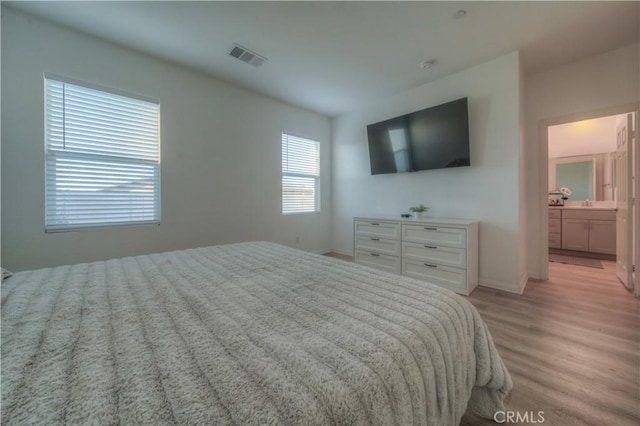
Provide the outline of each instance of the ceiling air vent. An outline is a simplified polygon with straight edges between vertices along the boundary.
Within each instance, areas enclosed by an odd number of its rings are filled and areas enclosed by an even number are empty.
[[[258,67],[263,64],[263,62],[267,60],[267,58],[256,53],[251,51],[244,47],[236,44],[234,48],[230,52],[230,57],[231,56],[256,67]]]

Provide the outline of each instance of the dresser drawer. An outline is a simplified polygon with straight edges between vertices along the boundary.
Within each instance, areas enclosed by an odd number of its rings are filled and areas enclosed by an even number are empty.
[[[400,241],[375,237],[371,237],[359,235],[356,235],[355,240],[355,250],[359,249],[380,254],[386,254],[394,256],[400,256]]]
[[[393,239],[400,239],[400,224],[396,223],[375,221],[356,221],[354,225],[354,231],[356,235],[360,235],[374,237]]]
[[[549,233],[560,233],[561,231],[561,227],[562,219],[556,218],[550,218],[549,221],[548,229]]]
[[[562,243],[561,233],[553,233],[549,232],[549,243],[548,247],[551,248],[561,248],[561,241]]]
[[[405,241],[420,243],[429,243],[433,245],[444,245],[452,247],[458,247],[462,248],[466,247],[466,231],[463,229],[433,226],[427,224],[422,225],[402,225],[402,240]]]
[[[603,220],[616,221],[616,210],[601,210],[585,208],[586,209],[564,209],[562,215],[562,219],[576,219],[599,220]]]
[[[355,250],[355,263],[392,273],[399,274],[401,273],[401,269],[400,258],[398,257],[375,253],[362,250]]]
[[[440,265],[431,264],[424,262],[402,259],[402,274],[408,276],[427,281],[455,292],[467,295],[466,280],[466,270]]]
[[[561,219],[562,214],[560,209],[548,209],[548,215],[549,219],[554,218]]]
[[[426,244],[410,243],[402,243],[402,259],[411,259],[424,262],[425,263],[439,264],[462,268],[466,268],[466,250],[463,248],[459,248]]]

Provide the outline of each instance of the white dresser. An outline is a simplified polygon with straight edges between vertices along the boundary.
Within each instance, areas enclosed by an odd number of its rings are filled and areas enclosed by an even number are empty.
[[[468,296],[478,284],[478,222],[469,220],[432,218],[418,219],[403,219],[388,217],[354,217],[354,262],[374,268],[427,281]]]

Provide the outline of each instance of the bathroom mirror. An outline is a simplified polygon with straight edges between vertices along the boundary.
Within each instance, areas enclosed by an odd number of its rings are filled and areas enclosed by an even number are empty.
[[[613,195],[614,153],[601,153],[590,155],[550,158],[549,163],[549,190],[564,187],[569,188],[572,192],[569,201],[578,201],[588,200],[597,201],[613,201]]]
[[[594,185],[593,179],[594,175],[594,165],[592,161],[586,161],[582,162],[575,162],[560,164],[556,164],[556,185],[558,188],[563,187],[571,188],[572,193],[570,198],[578,200],[594,200],[595,196],[593,191]]]

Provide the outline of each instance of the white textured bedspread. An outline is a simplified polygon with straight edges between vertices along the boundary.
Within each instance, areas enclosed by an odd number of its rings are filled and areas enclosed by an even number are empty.
[[[487,329],[474,307],[461,297],[433,285],[269,243],[260,242],[218,246],[17,273],[2,284],[2,424],[169,424],[406,425],[457,425],[468,406],[481,415],[491,417],[513,385]]]

